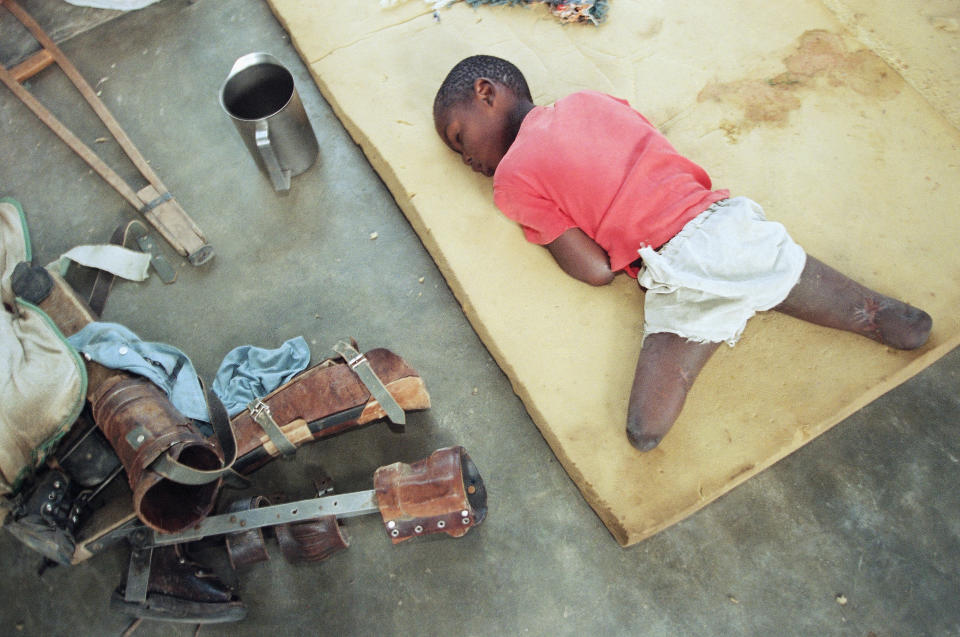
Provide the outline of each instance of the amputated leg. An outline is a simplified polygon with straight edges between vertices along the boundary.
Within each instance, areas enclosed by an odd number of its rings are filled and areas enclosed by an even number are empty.
[[[640,451],[648,451],[656,447],[669,430],[681,412],[688,392],[699,373],[719,344],[694,342],[672,333],[654,333],[647,336],[639,356],[629,402],[626,432],[630,443]]]
[[[805,267],[797,284],[783,302],[773,309],[816,324],[857,333],[894,348],[908,350],[920,347],[927,342],[932,325],[932,319],[927,313],[898,300],[878,293],[856,282],[815,258],[808,256]]]

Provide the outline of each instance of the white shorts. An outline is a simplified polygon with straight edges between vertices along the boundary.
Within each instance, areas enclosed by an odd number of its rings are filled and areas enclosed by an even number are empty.
[[[746,197],[736,197],[715,203],[684,226],[680,232],[658,250],[647,247],[638,250],[644,264],[638,275],[638,283],[646,289],[644,335],[667,331],[697,342],[726,342],[732,347],[740,337],[749,318],[759,311],[771,309],[782,302],[799,280],[806,261],[805,251],[792,240],[782,224],[766,220],[761,206]]]

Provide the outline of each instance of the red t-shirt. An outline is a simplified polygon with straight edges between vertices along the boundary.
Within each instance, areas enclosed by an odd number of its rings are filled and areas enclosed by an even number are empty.
[[[679,154],[648,120],[625,101],[597,92],[577,92],[549,106],[537,106],[527,114],[514,141],[496,169],[493,183],[495,204],[506,216],[520,223],[529,242],[547,245],[573,226],[579,228],[607,252],[613,272],[624,269],[635,278],[638,270],[628,265],[638,258],[638,249],[645,246],[660,248],[689,221],[716,201],[729,197],[728,190],[712,191],[710,178],[702,168]]]

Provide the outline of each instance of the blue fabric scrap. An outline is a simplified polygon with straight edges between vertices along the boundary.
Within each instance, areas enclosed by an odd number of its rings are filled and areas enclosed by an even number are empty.
[[[213,382],[212,389],[220,398],[231,417],[244,410],[251,401],[264,396],[286,382],[309,365],[310,359],[310,350],[303,337],[296,337],[288,340],[278,348],[270,350],[247,345],[237,347],[230,351],[223,360]]]
[[[91,360],[111,369],[117,369],[144,376],[164,391],[176,409],[189,418],[209,423],[205,394],[195,370],[187,355],[171,345],[144,341],[123,325],[104,322],[92,322],[67,339],[71,345]],[[211,388],[221,400],[231,417],[242,411],[251,400],[266,395],[307,367],[310,361],[309,347],[302,336],[287,340],[280,348],[271,350],[245,345],[231,350],[222,362]]]
[[[123,325],[105,322],[92,322],[68,338],[69,343],[90,359],[110,369],[117,369],[144,376],[165,392],[176,409],[189,418],[209,422],[205,396],[195,369],[186,354],[171,345],[145,342]]]

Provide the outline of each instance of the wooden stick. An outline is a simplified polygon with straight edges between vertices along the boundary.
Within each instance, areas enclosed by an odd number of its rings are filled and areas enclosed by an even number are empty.
[[[173,247],[195,265],[201,265],[212,258],[213,250],[196,224],[170,195],[168,190],[104,104],[72,63],[32,17],[13,0],[0,0],[0,4],[13,14],[32,34],[44,49],[9,71],[0,64],[0,80],[40,119],[138,211],[142,213]],[[132,162],[149,184],[138,193],[22,86],[19,81],[35,74],[55,61],[105,125]]]
[[[6,68],[0,66],[0,80],[46,125],[118,192],[125,199],[133,206],[139,210],[143,205],[136,193],[120,176],[97,156],[89,147],[64,125],[29,92],[20,84]]]
[[[10,69],[10,73],[17,82],[22,82],[32,77],[55,62],[53,56],[46,49],[42,49],[19,64]]]
[[[1,0],[4,5],[32,34],[45,50],[49,53],[103,122],[133,163],[148,181],[156,187],[159,192],[167,192],[166,188],[110,112],[76,68],[50,37],[45,33],[36,21],[13,0]],[[137,204],[138,209],[143,204]]]
[[[124,631],[120,637],[131,637],[142,622],[144,618],[139,617],[132,620],[132,621]]]

